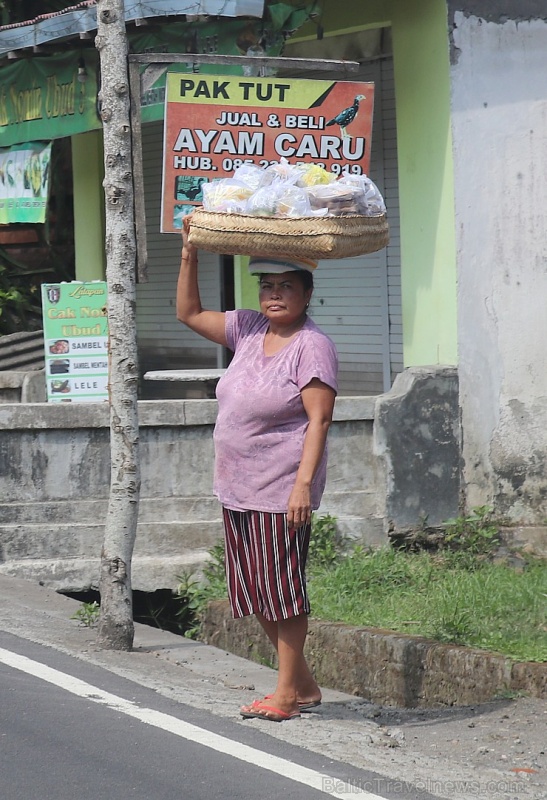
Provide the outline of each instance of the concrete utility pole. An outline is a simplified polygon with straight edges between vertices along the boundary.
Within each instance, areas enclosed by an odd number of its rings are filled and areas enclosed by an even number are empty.
[[[99,0],[97,7],[98,27],[96,46],[100,55],[101,83],[99,98],[104,134],[106,241],[108,300],[110,384],[111,476],[110,493],[101,558],[100,583],[101,608],[98,630],[98,642],[106,648],[124,650],[132,649],[134,633],[131,582],[131,562],[136,534],[140,485],[138,406],[138,365],[136,331],[136,291],[135,282],[136,242],[134,218],[134,193],[132,175],[132,150],[128,64],[128,49],[123,0]]]

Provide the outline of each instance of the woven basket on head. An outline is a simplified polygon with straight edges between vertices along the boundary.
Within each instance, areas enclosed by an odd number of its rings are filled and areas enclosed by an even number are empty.
[[[193,212],[190,231],[190,242],[199,248],[211,252],[235,255],[301,257],[317,260],[351,257],[375,252],[385,247],[389,240],[389,230],[386,215],[368,217],[359,215],[315,218],[311,217],[279,218],[212,212],[200,208]]]

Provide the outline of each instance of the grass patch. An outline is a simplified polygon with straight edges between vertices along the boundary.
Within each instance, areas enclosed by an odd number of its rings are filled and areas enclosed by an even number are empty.
[[[456,554],[404,553],[385,548],[370,552],[358,549],[344,558],[332,569],[310,570],[309,593],[314,617],[323,620],[338,621],[353,625],[375,627],[422,636],[446,643],[453,643],[494,651],[516,660],[547,662],[547,563],[529,561],[521,572],[507,565],[483,561],[475,564],[473,569],[463,566]]]
[[[547,662],[547,561],[527,558],[520,569],[490,559],[498,544],[497,530],[486,507],[480,507],[467,516],[447,522],[444,548],[433,553],[424,551],[410,552],[387,547],[375,550],[356,547],[348,552],[348,545],[338,533],[335,518],[329,515],[321,517],[314,516],[308,563],[308,585],[313,617],[321,620],[343,622],[351,625],[381,628],[496,652],[519,661]],[[226,598],[223,545],[219,544],[210,551],[210,560],[204,571],[204,580],[197,581],[190,575],[182,576],[178,593],[193,616],[185,636],[197,638],[204,609],[210,600]]]

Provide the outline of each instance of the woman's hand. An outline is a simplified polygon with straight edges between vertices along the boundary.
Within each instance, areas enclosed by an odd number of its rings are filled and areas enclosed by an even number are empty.
[[[297,480],[289,498],[287,518],[289,529],[295,529],[311,522],[311,516],[312,512],[311,503],[311,491],[308,485],[299,484]]]
[[[189,237],[191,225],[191,220],[192,214],[187,214],[183,219],[182,228],[183,252],[183,256],[190,257],[197,256],[197,248],[189,242]]]

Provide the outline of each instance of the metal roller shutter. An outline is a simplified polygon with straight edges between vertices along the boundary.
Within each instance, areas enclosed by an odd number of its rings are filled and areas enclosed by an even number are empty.
[[[159,233],[160,217],[163,144],[163,122],[145,124],[142,129],[143,157],[148,253],[148,283],[137,285],[137,327],[141,371],[153,369],[173,369],[217,367],[221,365],[222,349],[191,331],[177,321],[175,313],[175,297],[177,278],[180,264],[181,240],[177,235]],[[221,309],[221,275],[220,256],[202,252],[199,261],[199,276],[200,290],[204,306],[214,309]]]

